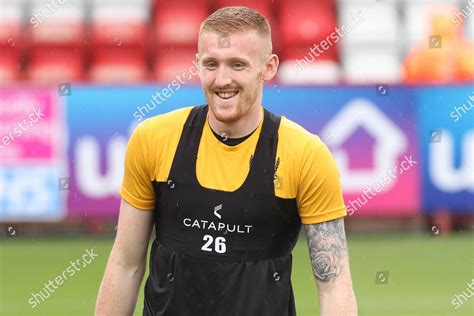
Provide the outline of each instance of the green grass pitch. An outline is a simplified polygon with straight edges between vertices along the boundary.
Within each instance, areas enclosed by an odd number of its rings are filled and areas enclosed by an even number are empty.
[[[376,316],[462,315],[474,315],[474,296],[456,310],[451,302],[455,295],[467,290],[467,285],[474,277],[474,239],[472,234],[433,237],[419,234],[413,234],[384,236],[376,235],[359,235],[349,236],[349,245],[352,275],[359,308],[359,315]],[[93,315],[96,297],[107,258],[113,242],[112,238],[85,238],[60,240],[56,239],[8,237],[0,239],[0,315],[16,316],[39,315]],[[294,259],[292,276],[298,316],[318,315],[317,294],[310,267],[305,239],[300,239],[293,253]],[[28,301],[32,292],[39,292],[45,282],[59,275],[69,266],[69,261],[80,258],[88,248],[100,256],[67,280],[46,300],[33,309]],[[376,275],[377,271],[389,271],[388,283],[376,285]],[[136,309],[135,315],[141,315],[143,304],[143,285]]]

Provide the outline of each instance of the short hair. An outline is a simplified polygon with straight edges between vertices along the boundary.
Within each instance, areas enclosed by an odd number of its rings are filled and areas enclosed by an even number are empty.
[[[212,32],[224,37],[228,36],[233,33],[244,32],[251,30],[255,30],[259,34],[267,41],[267,49],[269,48],[268,54],[272,53],[271,29],[268,20],[258,12],[250,8],[243,6],[232,6],[228,7],[224,7],[219,9],[213,13],[200,25],[199,36],[205,32]]]

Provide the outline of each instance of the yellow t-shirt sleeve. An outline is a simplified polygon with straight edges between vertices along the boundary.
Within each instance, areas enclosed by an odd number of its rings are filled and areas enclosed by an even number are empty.
[[[155,200],[155,196],[150,175],[147,157],[147,149],[143,146],[147,143],[142,138],[143,129],[146,121],[138,126],[132,134],[127,145],[125,157],[124,175],[121,187],[120,194],[123,199],[134,207],[143,210],[151,210],[154,208]]]
[[[322,142],[318,136],[313,135],[306,146],[302,159],[297,196],[297,201],[302,224],[314,224],[339,218],[347,215],[347,213],[343,198],[342,189],[340,182],[340,176],[335,161],[326,145]]]

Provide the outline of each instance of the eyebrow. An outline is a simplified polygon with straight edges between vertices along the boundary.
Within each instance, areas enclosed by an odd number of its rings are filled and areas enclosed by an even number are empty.
[[[224,62],[240,62],[247,65],[250,65],[250,61],[244,58],[238,57],[233,57],[225,60]],[[202,63],[205,63],[211,61],[217,62],[217,59],[213,57],[209,56],[210,57],[205,57],[202,59]]]

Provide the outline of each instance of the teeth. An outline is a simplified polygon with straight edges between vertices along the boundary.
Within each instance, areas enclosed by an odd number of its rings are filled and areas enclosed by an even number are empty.
[[[226,99],[230,98],[236,95],[238,93],[235,91],[233,92],[218,92],[219,97]]]

